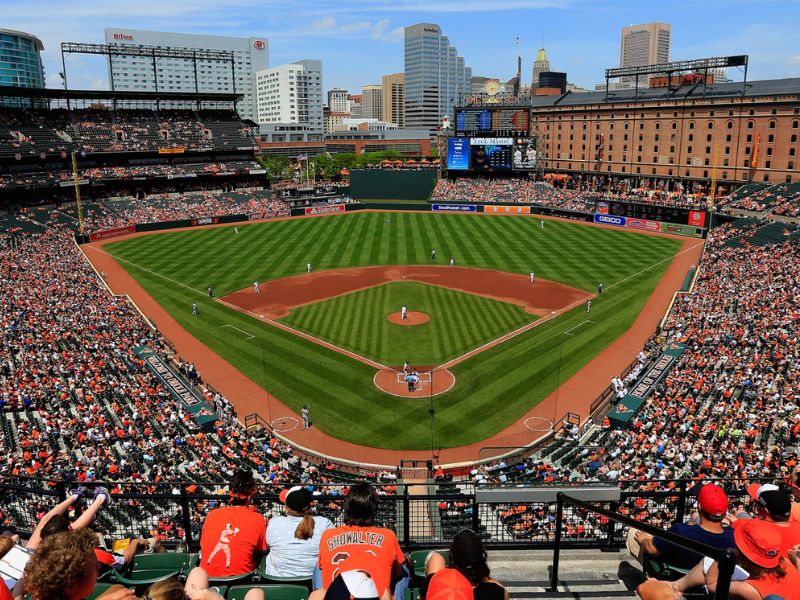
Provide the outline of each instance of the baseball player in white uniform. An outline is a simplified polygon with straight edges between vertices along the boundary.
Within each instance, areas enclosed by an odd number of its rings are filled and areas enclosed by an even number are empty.
[[[239,236],[239,228],[237,227],[234,228],[235,235]]]
[[[536,272],[532,271],[530,273],[530,284],[533,285],[535,281],[535,273]]]
[[[586,307],[586,312],[589,313],[591,309],[592,303],[592,301],[591,300],[587,300]]]
[[[402,305],[401,310],[401,320],[406,320],[407,318],[407,309],[406,305]]]
[[[311,273],[312,271],[312,264],[311,262],[307,262],[307,273]]]
[[[258,281],[255,281],[253,284],[254,291],[256,294],[260,294],[260,285]]]
[[[455,263],[455,261],[454,256],[451,256],[450,259],[450,267],[454,267]]]
[[[192,316],[197,316],[198,312],[197,304],[193,302],[192,305],[192,313],[191,311]]]

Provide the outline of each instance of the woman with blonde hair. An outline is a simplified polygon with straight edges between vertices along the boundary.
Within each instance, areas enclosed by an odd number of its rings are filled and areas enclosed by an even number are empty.
[[[285,506],[286,515],[273,518],[269,521],[266,534],[266,540],[270,551],[266,558],[265,572],[268,577],[288,577],[312,579],[318,559],[320,538],[325,530],[333,527],[333,523],[325,517],[311,515],[311,504],[314,498],[309,490],[299,485],[281,492],[280,499]]]

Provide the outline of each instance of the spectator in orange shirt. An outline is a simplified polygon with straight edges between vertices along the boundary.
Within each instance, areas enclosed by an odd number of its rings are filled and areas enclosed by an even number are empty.
[[[266,519],[249,504],[256,490],[252,471],[244,470],[235,472],[229,484],[230,506],[214,509],[206,516],[201,535],[201,565],[211,578],[239,575],[254,571],[266,547]]]
[[[374,581],[380,596],[387,590],[394,592],[395,598],[402,599],[410,576],[410,571],[406,566],[407,561],[392,530],[376,526],[375,518],[378,501],[378,496],[375,487],[363,481],[352,486],[346,495],[342,526],[326,530],[320,541],[319,565],[322,575],[322,587],[328,588],[339,573],[352,570],[363,570],[368,572]],[[392,586],[394,580],[397,584]]]

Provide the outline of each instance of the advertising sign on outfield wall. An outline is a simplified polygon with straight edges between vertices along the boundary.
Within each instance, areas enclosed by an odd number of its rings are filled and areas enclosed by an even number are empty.
[[[622,227],[624,227],[626,223],[626,219],[625,217],[602,214],[596,213],[594,216],[594,221],[595,223],[612,225]]]
[[[477,205],[447,204],[432,204],[432,211],[443,212],[477,212]]]
[[[660,222],[642,219],[631,218],[627,218],[626,227],[630,228],[657,232],[661,231],[661,226]]]
[[[485,213],[500,214],[531,214],[531,206],[509,205],[484,205],[483,210]]]
[[[697,237],[702,237],[702,230],[692,226],[686,225],[667,223],[660,223],[660,228],[662,232],[667,233]]]
[[[131,225],[91,233],[89,237],[91,242],[105,240],[124,235],[135,233],[135,226]]]
[[[343,212],[346,210],[344,205],[322,205],[324,206],[309,207],[305,208],[305,215],[316,215]]]

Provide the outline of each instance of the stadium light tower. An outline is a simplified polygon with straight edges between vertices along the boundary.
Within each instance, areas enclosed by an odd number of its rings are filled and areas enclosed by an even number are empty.
[[[77,153],[74,149],[71,153],[72,171],[76,202],[79,225],[79,232],[82,237],[85,232],[84,225],[83,212],[82,208],[78,173],[77,166]]]

